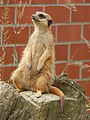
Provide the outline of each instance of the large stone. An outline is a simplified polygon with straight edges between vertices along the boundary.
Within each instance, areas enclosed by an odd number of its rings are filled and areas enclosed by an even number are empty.
[[[88,120],[88,117],[85,104],[85,98],[83,89],[77,84],[73,81],[68,78],[65,74],[64,74],[55,79],[54,86],[56,86],[61,89],[65,93],[64,108],[63,113],[60,109],[60,99],[58,96],[48,93],[50,94],[44,94],[39,98],[36,97],[36,93],[35,93],[31,91],[26,91],[19,93],[15,92],[15,90],[8,84],[4,82],[0,82],[0,120]]]

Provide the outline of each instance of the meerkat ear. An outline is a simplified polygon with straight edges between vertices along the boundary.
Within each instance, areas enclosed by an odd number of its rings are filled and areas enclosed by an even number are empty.
[[[52,24],[52,20],[48,20],[48,26],[50,26]]]

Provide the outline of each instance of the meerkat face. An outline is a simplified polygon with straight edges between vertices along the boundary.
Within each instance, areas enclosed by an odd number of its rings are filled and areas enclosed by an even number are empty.
[[[42,12],[36,12],[36,14],[33,14],[32,17],[32,22],[38,26],[42,26],[41,25],[46,27],[50,27],[52,23],[52,21],[51,16],[46,13]]]

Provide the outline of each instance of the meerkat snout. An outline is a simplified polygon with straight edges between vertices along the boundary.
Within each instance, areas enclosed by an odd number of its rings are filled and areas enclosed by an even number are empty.
[[[37,25],[40,26],[38,25],[42,26],[41,25],[48,27],[50,27],[52,23],[52,19],[50,15],[44,12],[36,12],[36,14],[33,14],[32,17],[32,22]]]
[[[33,14],[32,17],[32,21],[36,22],[40,22],[38,16],[37,18],[36,14]]]

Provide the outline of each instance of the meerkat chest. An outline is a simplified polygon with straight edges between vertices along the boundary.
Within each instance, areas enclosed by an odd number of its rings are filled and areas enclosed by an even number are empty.
[[[35,57],[40,57],[44,52],[47,47],[49,47],[52,42],[52,35],[48,32],[44,34],[39,34],[38,32],[38,34],[35,32],[34,32],[31,37],[30,42],[31,40],[30,44],[31,42],[30,46],[32,50],[31,49],[32,53],[32,57],[37,58]]]
[[[33,59],[37,59],[38,58],[42,55],[45,50],[46,46],[45,48],[45,44],[42,38],[41,40],[41,37],[34,37],[34,38],[31,43],[31,47],[32,51],[31,49]]]

